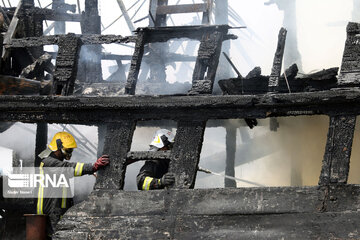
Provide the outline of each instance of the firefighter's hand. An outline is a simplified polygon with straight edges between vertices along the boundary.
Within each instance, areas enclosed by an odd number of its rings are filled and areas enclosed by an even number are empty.
[[[160,184],[163,186],[169,186],[173,184],[174,184],[175,180],[175,175],[172,173],[166,173],[160,180]]]
[[[93,167],[93,171],[95,172],[99,170],[98,169],[103,167],[109,164],[110,163],[109,156],[107,155],[103,155],[94,163]]]

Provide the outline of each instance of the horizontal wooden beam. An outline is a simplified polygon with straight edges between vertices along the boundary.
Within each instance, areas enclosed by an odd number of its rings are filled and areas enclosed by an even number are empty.
[[[41,86],[41,82],[39,81],[28,79],[9,76],[0,75],[0,95],[38,95],[40,94]]]
[[[26,38],[12,39],[10,43],[4,44],[4,48],[14,48],[35,47],[47,45],[58,45],[59,40],[62,35],[51,35],[53,36],[31,37]],[[75,35],[79,37],[84,45],[97,44],[104,44],[121,43],[125,43],[134,42],[137,38],[133,36],[125,37],[118,35],[110,35],[91,34],[87,35]]]
[[[150,28],[140,28],[136,30],[139,32],[144,32],[146,35],[146,43],[155,42],[165,42],[171,39],[176,39],[185,38],[197,40],[201,40],[203,34],[208,33],[215,31],[227,32],[230,27],[227,25],[217,25],[215,26],[191,26],[172,27]],[[61,35],[53,35],[51,36],[32,37],[13,39],[10,40],[4,44],[5,49],[12,48],[37,47],[47,45],[57,45]],[[137,36],[106,35],[94,34],[87,34],[85,35],[76,35],[80,38],[84,45],[99,44],[126,43],[132,42],[136,43]],[[223,40],[232,39],[236,39],[236,36],[232,35],[226,35]]]
[[[169,160],[170,158],[171,151],[159,151],[155,152],[149,151],[138,151],[134,152],[129,152],[127,155],[127,159],[126,163],[129,164],[139,161],[146,160]]]
[[[29,15],[33,15],[43,20],[60,21],[79,22],[83,21],[82,20],[82,15],[80,14],[76,14],[60,13],[57,11],[52,9],[42,8],[31,8],[26,10],[25,10],[24,14]]]
[[[159,15],[173,14],[186,13],[202,12],[206,12],[207,10],[207,4],[184,4],[182,5],[168,5],[158,6],[156,14]]]
[[[207,33],[211,33],[215,31],[223,32],[226,36],[230,36],[224,39],[232,39],[236,37],[232,35],[226,35],[227,32],[231,27],[227,25],[213,25],[209,26],[201,25],[198,26],[186,26],[166,27],[148,28],[150,27],[144,28],[139,28],[135,31],[140,32],[145,32],[147,37],[146,40],[147,43],[156,42],[165,42],[171,39],[175,39],[186,38],[196,40],[201,40],[203,35]]]
[[[92,124],[108,122],[117,122],[123,119],[150,120],[170,119],[175,120],[184,119],[193,119],[195,115],[199,120],[216,119],[247,118],[262,118],[282,116],[315,115],[323,114],[332,116],[347,115],[360,115],[360,90],[356,88],[329,90],[330,91],[283,94],[248,95],[206,96],[130,96],[126,95],[117,97],[77,97],[71,96],[67,97],[61,96],[0,96],[0,121],[17,121],[31,123],[38,122]]]

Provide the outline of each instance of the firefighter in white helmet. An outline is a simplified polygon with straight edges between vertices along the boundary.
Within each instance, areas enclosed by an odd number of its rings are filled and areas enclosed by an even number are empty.
[[[40,153],[39,156],[42,160],[40,164],[40,174],[46,174],[46,171],[51,172],[53,171],[57,174],[65,174],[68,178],[80,176],[87,174],[92,174],[101,168],[109,164],[109,155],[102,155],[94,164],[86,163],[63,161],[66,160],[70,160],[73,151],[77,146],[75,139],[70,133],[64,132],[57,132],[54,136],[47,149]],[[63,187],[61,190],[62,191],[61,198],[57,197],[53,197],[56,190],[53,188],[40,187],[38,191],[38,198],[36,208],[37,214],[44,214],[48,216],[47,226],[46,228],[48,236],[50,236],[54,233],[56,224],[60,220],[61,216],[73,205],[72,197],[71,199],[68,189]]]
[[[168,172],[169,160],[147,160],[141,169],[137,177],[137,185],[139,190],[143,190],[162,189],[175,183],[175,178],[174,174]],[[156,131],[154,136],[150,144],[150,151],[162,151],[169,150],[172,148],[174,141],[174,134],[170,131],[166,129],[161,129]]]

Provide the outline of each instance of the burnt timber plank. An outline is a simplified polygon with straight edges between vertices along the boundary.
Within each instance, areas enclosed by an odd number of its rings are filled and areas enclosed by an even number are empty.
[[[84,45],[81,50],[80,55],[78,71],[78,77],[77,77],[80,82],[93,83],[98,83],[103,81],[102,72],[101,59],[101,55],[102,49],[101,45]],[[101,34],[101,19],[99,15],[98,6],[98,0],[85,0],[85,12],[82,13],[83,18],[81,22],[81,30],[83,35],[94,34]],[[91,56],[91,60],[89,62],[88,56]]]
[[[349,22],[347,26],[347,38],[345,44],[341,68],[340,73],[338,79],[338,85],[347,84],[360,84],[360,51],[359,47],[360,41],[360,23]]]
[[[11,21],[7,31],[4,36],[4,41],[3,39],[4,46],[8,43],[14,38],[16,34],[18,29],[17,30],[19,20],[18,15],[23,3],[21,2],[23,1],[19,1],[19,2],[16,9],[14,13],[14,15]],[[10,53],[9,50],[4,49],[2,53],[2,58],[5,59],[9,56]]]
[[[173,14],[184,13],[202,12],[206,12],[207,10],[207,4],[182,4],[178,5],[172,5],[162,6],[158,6],[156,14],[159,15]]]
[[[232,27],[225,25],[213,25],[209,26],[201,25],[199,26],[183,26],[169,27],[147,28],[139,28],[135,31],[146,31],[148,34],[147,42],[165,42],[171,39],[181,38],[185,38],[197,40],[201,41],[202,38],[205,33],[210,33],[216,31],[222,32],[226,31]],[[234,35],[229,35],[231,39]],[[229,39],[228,37],[223,39]]]
[[[126,162],[127,154],[130,149],[134,130],[135,130],[135,121],[129,120],[124,120],[118,123],[108,124],[107,127],[103,151],[103,154],[108,154],[110,157],[110,165],[98,171],[98,176],[95,185],[94,189],[123,189],[124,185],[124,181],[126,169]]]
[[[192,78],[192,88],[189,93],[192,94],[212,94],[213,86],[218,65],[220,56],[223,38],[227,31],[227,29],[225,32],[215,31],[211,33],[205,34],[202,39],[198,52],[198,56],[195,65]],[[207,72],[206,77],[204,76]]]
[[[53,36],[31,37],[15,39],[12,39],[11,42],[4,44],[4,48],[16,48],[33,47],[47,45],[57,45],[62,35],[51,35]],[[123,43],[136,42],[136,37],[132,36],[128,36],[124,37],[120,35],[110,35],[90,34],[85,35],[75,35],[80,38],[84,45],[95,44],[100,44]]]
[[[212,26],[198,26],[170,27],[148,28],[138,28],[135,32],[145,32],[148,36],[145,43],[158,42],[165,42],[171,39],[183,38],[187,38],[201,41],[204,33],[210,33],[216,31],[222,32],[226,31],[231,28],[227,25],[214,25]],[[33,47],[45,45],[51,45],[58,44],[59,38],[62,36],[58,35],[54,35],[52,36],[32,37],[13,39],[4,43],[4,47],[7,49],[10,48],[16,48]],[[80,38],[84,45],[95,44],[102,44],[121,43],[136,42],[137,38],[136,36],[128,36],[124,37],[119,35],[109,35],[90,34],[86,35],[75,35]],[[237,38],[233,35],[225,35],[223,40],[233,39]]]
[[[166,14],[159,14],[155,13],[155,27],[162,27],[166,26],[167,17]],[[168,4],[168,0],[156,0],[157,7],[156,9],[162,6],[167,6]]]
[[[92,192],[88,199],[70,209],[64,216],[58,226],[57,239],[72,239],[72,234],[87,233],[91,239],[102,235],[117,238],[125,235],[130,238],[162,238],[167,237],[171,239],[207,238],[214,239],[236,239],[240,238],[249,239],[305,239],[327,239],[331,237],[346,239],[350,236],[355,239],[360,237],[357,229],[360,222],[358,215],[358,210],[360,206],[360,187],[356,185],[342,185],[329,187],[279,187],[224,189],[164,190],[143,192],[137,191],[132,192],[108,190],[97,190]],[[343,228],[335,231],[340,223]]]
[[[58,21],[78,22],[81,22],[82,18],[82,16],[83,15],[79,14],[59,13],[59,11],[51,9],[43,8],[32,7],[32,8],[27,9],[21,14],[26,15],[32,15],[43,20]]]
[[[39,95],[41,87],[41,82],[29,79],[0,75],[0,95]]]
[[[19,121],[28,123],[45,122],[92,124],[115,122],[129,118],[147,120],[178,119],[192,119],[197,115],[198,120],[242,118],[262,118],[282,116],[317,115],[360,115],[360,90],[356,88],[340,89],[314,92],[283,94],[249,95],[203,96],[130,96],[108,97],[73,97],[45,96],[0,96],[0,121]]]
[[[127,155],[126,159],[126,163],[127,165],[133,163],[137,161],[146,160],[166,160],[170,159],[170,157],[171,151],[161,151],[157,152],[145,151],[138,151],[134,152],[129,152]]]
[[[57,232],[55,239],[125,239],[142,239],[265,239],[263,240],[273,239],[358,239],[360,235],[357,232],[357,227],[360,222],[356,212],[348,213],[335,213],[313,214],[304,213],[300,214],[293,214],[289,213],[285,214],[261,215],[228,215],[224,221],[224,216],[208,216],[204,217],[194,216],[180,216],[175,219],[174,231],[171,227],[174,220],[168,216],[151,216],[99,218],[88,219],[83,217],[71,218],[68,220],[78,224],[80,229],[74,232],[66,231],[67,230]],[[85,230],[85,225],[93,225],[93,231]],[[173,230],[173,234],[169,232]]]
[[[50,73],[52,73],[54,69],[54,67],[51,62],[52,58],[51,54],[45,53],[36,60],[35,62],[23,69],[20,75],[20,77],[29,78],[27,79],[32,79],[37,78],[35,79],[40,80],[42,79],[44,74],[44,70],[45,70]]]
[[[356,120],[356,116],[330,116],[330,122],[327,141],[320,178],[319,181],[319,185],[324,185],[332,183],[341,183],[346,184],[348,179],[350,159],[354,133]]]
[[[80,39],[74,34],[68,34],[59,38],[59,47],[58,54],[56,58],[56,67],[54,73],[53,90],[53,94],[66,96],[71,95],[74,89],[74,85],[77,72],[79,54],[81,45]]]
[[[193,188],[195,184],[195,180],[201,151],[204,133],[206,125],[206,121],[184,121],[179,121],[174,142],[174,146],[171,152],[170,162],[169,167],[169,172],[175,173],[176,179],[173,188]]]
[[[274,91],[277,86],[278,88],[283,58],[285,47],[286,37],[287,31],[285,28],[281,28],[279,32],[278,39],[277,47],[274,58],[273,65],[271,72],[270,78],[269,79],[269,83],[268,88],[269,86],[269,91]]]
[[[137,40],[135,46],[135,48],[131,62],[126,85],[125,88],[125,94],[133,95],[135,94],[136,86],[140,69],[141,64],[143,55],[144,53],[144,46],[146,42],[147,36],[146,32],[141,31],[137,33]]]

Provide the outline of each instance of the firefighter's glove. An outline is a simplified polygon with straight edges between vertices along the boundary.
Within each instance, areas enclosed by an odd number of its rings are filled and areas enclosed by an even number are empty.
[[[99,170],[98,169],[103,167],[109,164],[110,163],[109,156],[107,155],[103,155],[94,163],[93,167],[93,171],[95,172]]]
[[[175,180],[175,175],[172,173],[166,173],[160,180],[160,185],[166,187],[164,186],[169,186],[173,184],[174,184]]]

